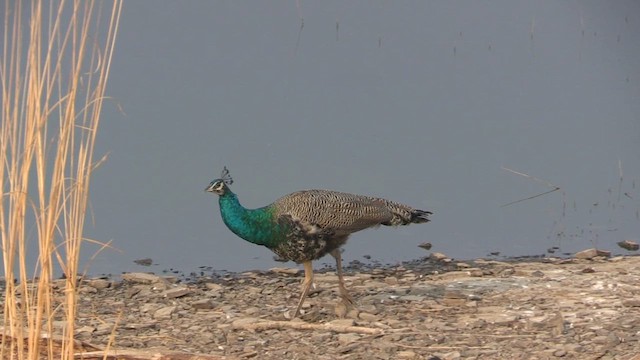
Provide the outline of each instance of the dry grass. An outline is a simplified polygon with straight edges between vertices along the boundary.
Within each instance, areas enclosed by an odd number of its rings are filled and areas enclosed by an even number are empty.
[[[2,88],[2,124],[0,136],[0,187],[2,194],[0,205],[0,231],[2,238],[3,271],[6,281],[2,341],[0,358],[35,359],[46,357],[53,359],[72,359],[74,355],[74,319],[76,314],[77,276],[82,244],[87,241],[83,236],[91,176],[98,163],[93,155],[108,74],[122,5],[121,1],[104,2],[60,1],[4,1],[3,47],[0,62],[0,81]],[[52,276],[57,265],[66,274],[64,299],[53,299]],[[55,344],[52,336],[42,337],[53,332],[53,317],[65,319],[61,341]],[[27,258],[37,258],[35,268],[27,262]],[[32,255],[33,247],[29,243],[37,243],[37,253]]]

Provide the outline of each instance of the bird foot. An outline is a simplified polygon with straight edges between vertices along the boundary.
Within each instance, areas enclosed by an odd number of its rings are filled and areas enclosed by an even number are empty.
[[[345,303],[346,306],[351,307],[355,307],[355,302],[353,298],[347,293],[345,293],[340,295],[342,302]]]
[[[359,311],[355,304],[354,305],[353,299],[349,298],[342,297],[341,300],[336,303],[334,310],[337,317],[342,318],[348,317],[349,318],[357,318]]]

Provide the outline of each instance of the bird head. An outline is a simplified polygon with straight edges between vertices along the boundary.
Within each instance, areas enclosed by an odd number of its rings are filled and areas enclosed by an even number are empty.
[[[228,186],[233,184],[233,180],[229,174],[228,170],[225,166],[219,179],[213,180],[205,189],[205,191],[214,193],[220,196],[224,195],[229,190]]]

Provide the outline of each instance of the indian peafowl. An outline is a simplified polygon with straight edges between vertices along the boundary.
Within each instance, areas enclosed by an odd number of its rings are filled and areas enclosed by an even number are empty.
[[[340,248],[347,240],[350,234],[364,229],[381,225],[389,226],[406,225],[413,223],[427,223],[432,212],[417,209],[385,199],[326,190],[303,190],[284,196],[267,206],[256,209],[247,209],[240,204],[237,196],[228,187],[234,182],[225,167],[219,179],[214,179],[204,191],[217,194],[222,218],[227,227],[242,239],[268,248],[281,258],[304,264],[305,278],[302,284],[302,292],[293,317],[297,317],[313,282],[313,274],[312,261],[330,253],[335,259],[338,278],[340,295],[346,305],[353,305],[353,300],[346,289],[343,279]]]

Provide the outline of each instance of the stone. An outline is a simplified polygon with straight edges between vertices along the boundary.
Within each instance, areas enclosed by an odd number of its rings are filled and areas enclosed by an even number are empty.
[[[418,302],[424,300],[424,297],[419,295],[405,295],[399,297],[399,300],[411,302]]]
[[[145,284],[149,284],[161,282],[163,280],[159,276],[152,274],[146,273],[135,272],[131,273],[125,273],[121,275],[121,279],[134,283]]]
[[[439,261],[443,261],[449,258],[445,255],[445,254],[437,252],[434,252],[429,256],[433,259]]]
[[[287,268],[279,267],[276,267],[269,269],[269,271],[274,273],[281,274],[291,275],[295,275],[299,274],[302,270],[298,268]]]
[[[397,358],[402,359],[413,359],[417,357],[417,354],[414,352],[409,350],[405,350],[403,351],[399,351],[396,355]]]
[[[191,305],[194,309],[203,310],[209,310],[215,308],[215,304],[212,300],[208,299],[203,299],[192,302]]]
[[[632,299],[626,299],[622,301],[622,304],[627,307],[640,307],[640,298],[634,298]]]
[[[578,259],[592,259],[596,257],[609,257],[611,256],[611,252],[602,250],[599,250],[594,248],[590,248],[590,249],[583,250],[575,254],[574,257]]]
[[[237,327],[241,327],[245,325],[252,324],[256,323],[260,321],[258,318],[250,317],[244,317],[235,320],[232,322],[232,326]]]
[[[567,354],[566,350],[562,349],[558,349],[553,352],[553,356],[558,357],[563,357],[567,355]]]
[[[171,319],[171,315],[175,312],[177,307],[175,306],[166,306],[168,307],[163,307],[159,309],[154,312],[153,318],[157,320],[170,319]]]
[[[98,290],[96,288],[89,286],[80,286],[78,290],[78,293],[83,294],[93,294],[97,293]]]
[[[384,279],[385,283],[392,286],[397,285],[399,284],[398,279],[394,276],[389,276]]]
[[[91,326],[83,326],[79,328],[76,328],[74,333],[79,334],[85,333],[89,334],[93,333],[96,330],[95,327]]]
[[[640,250],[640,246],[637,242],[630,240],[625,240],[620,242],[619,242],[616,244],[620,247],[629,251],[637,251],[639,248]]]
[[[222,285],[214,283],[205,283],[205,287],[209,290],[217,291],[221,291],[225,288]]]
[[[376,315],[366,312],[360,312],[358,315],[359,319],[366,321],[372,322],[379,321],[380,317]]]
[[[143,266],[150,266],[153,264],[153,260],[150,258],[140,258],[142,259],[137,259],[133,261],[135,264]]]
[[[154,303],[147,303],[140,306],[139,311],[143,313],[155,312],[160,306],[158,304]]]
[[[185,287],[175,287],[177,288],[172,288],[168,290],[166,290],[163,294],[164,297],[169,298],[177,298],[185,296],[191,293],[192,292],[189,288]]]
[[[360,340],[361,336],[361,335],[356,334],[352,333],[340,333],[342,334],[338,334],[338,342],[342,345],[348,345]]]
[[[96,289],[99,290],[105,289],[111,287],[112,283],[111,281],[103,279],[90,279],[86,281],[86,285],[87,285]]]
[[[558,313],[553,314],[546,314],[539,316],[531,317],[527,319],[526,328],[533,331],[548,330],[557,335],[560,335],[564,329],[564,322],[562,314]]]

